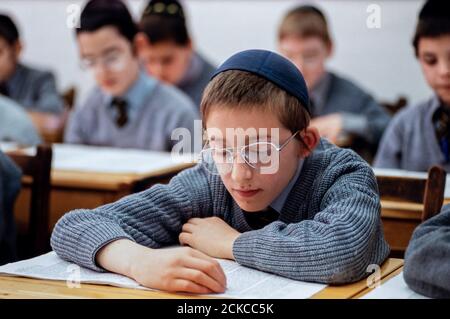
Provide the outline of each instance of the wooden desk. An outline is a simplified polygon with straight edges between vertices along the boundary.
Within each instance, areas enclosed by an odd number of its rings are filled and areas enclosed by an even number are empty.
[[[38,299],[57,298],[126,298],[139,299],[144,298],[148,299],[159,298],[202,298],[202,296],[175,294],[157,291],[146,291],[131,289],[120,288],[108,286],[88,284],[82,284],[80,288],[68,288],[65,282],[32,279],[15,277],[0,276],[0,298],[40,298]],[[329,286],[313,296],[312,299],[346,299],[353,298],[367,291],[367,287],[366,278],[356,283],[342,286]],[[389,259],[381,266],[381,279],[386,278],[394,272],[402,267],[404,260],[396,259]],[[204,296],[211,299],[214,296]]]
[[[132,193],[143,190],[156,183],[166,183],[176,174],[180,171],[193,165],[193,163],[175,163],[164,168],[137,173],[118,173],[90,172],[52,168],[51,177],[51,182],[49,230],[50,232],[58,220],[62,215],[71,210],[79,208],[91,209],[117,200]],[[19,232],[25,229],[28,225],[28,217],[30,194],[30,190],[28,186],[31,182],[24,178],[22,190],[16,202],[15,209],[15,214]]]
[[[398,275],[403,271],[403,266],[394,271],[393,272],[382,279],[381,280],[381,285],[382,285],[389,280]],[[354,296],[354,299],[358,299],[362,297],[370,292],[376,288],[376,287],[371,288],[366,286],[364,290],[358,294]]]
[[[367,278],[362,280],[355,283],[346,285],[338,286],[329,286],[321,291],[312,296],[312,299],[351,299],[359,297],[363,293],[368,291]],[[403,264],[403,259],[390,258],[384,262],[381,268],[381,281],[388,277],[397,270],[402,268]]]
[[[392,249],[401,250],[405,250],[415,229],[421,222],[421,216],[423,208],[422,204],[406,203],[389,201],[385,200],[381,200],[382,211],[381,216],[385,238]]]

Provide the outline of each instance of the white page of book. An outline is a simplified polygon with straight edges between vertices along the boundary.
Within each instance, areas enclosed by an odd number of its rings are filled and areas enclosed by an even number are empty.
[[[139,174],[171,168],[176,165],[184,163],[192,163],[193,159],[193,155],[189,153],[185,155],[173,155],[169,152],[164,152],[148,151],[132,149],[124,149],[104,147],[98,147],[78,145],[60,144],[53,144],[53,155],[52,168],[59,170],[106,173],[126,173]]]
[[[235,262],[227,260],[222,260],[218,259],[227,277],[227,289],[225,293],[212,295],[217,297],[238,298],[256,298],[260,299],[269,298],[295,298],[301,299],[308,298],[326,287],[326,285],[296,281],[241,266]],[[31,259],[8,264],[0,267],[0,274],[12,276],[20,276],[40,279],[64,281],[70,287],[76,287],[77,283],[90,283],[129,288],[151,290],[140,285],[132,279],[121,275],[110,273],[102,273],[90,270],[65,261],[58,257],[55,252],[51,252]]]
[[[403,278],[403,272],[394,277],[389,280],[362,297],[361,299],[429,299],[413,291],[408,287]]]

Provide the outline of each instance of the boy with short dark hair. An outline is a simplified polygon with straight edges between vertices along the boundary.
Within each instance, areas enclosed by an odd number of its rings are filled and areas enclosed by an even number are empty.
[[[346,144],[370,160],[373,156],[380,139],[390,119],[386,111],[366,92],[353,82],[326,69],[326,62],[331,56],[333,49],[333,42],[324,13],[316,7],[308,5],[303,5],[290,10],[283,19],[278,30],[278,47],[280,52],[289,59],[301,70],[307,83],[312,102],[311,112],[313,117],[311,125],[317,127],[322,136],[334,143],[341,143],[342,138],[346,139]]]
[[[298,280],[339,284],[357,281],[367,275],[368,264],[382,264],[390,251],[384,239],[380,218],[380,204],[375,177],[369,165],[351,150],[341,149],[320,138],[317,129],[309,126],[309,97],[303,76],[293,64],[276,53],[262,50],[248,50],[233,55],[219,67],[205,90],[201,106],[207,143],[201,153],[201,162],[193,168],[182,172],[172,179],[168,185],[156,185],[147,190],[93,210],[77,210],[65,215],[57,224],[52,235],[52,247],[60,257],[98,271],[108,270],[131,277],[144,286],[171,291],[199,293],[223,292],[227,286],[223,270],[212,257],[232,259],[245,266]],[[178,243],[190,247],[158,249]]]
[[[64,107],[64,103],[57,91],[54,75],[51,72],[39,70],[25,65],[19,62],[19,58],[22,50],[22,45],[17,27],[11,18],[4,14],[0,14],[0,94],[8,97],[14,100],[26,109],[32,111],[55,113],[57,114],[62,112]]]
[[[384,135],[374,162],[374,167],[403,169],[413,171],[427,171],[432,165],[440,165],[450,172],[450,6],[447,1],[433,1],[426,2],[419,14],[419,19],[413,41],[415,52],[427,82],[434,92],[433,96],[426,101],[414,106],[409,106],[396,114]]]
[[[118,0],[93,0],[88,2],[81,13],[80,28],[75,29],[83,66],[92,71],[98,86],[91,93],[82,107],[77,108],[70,117],[65,133],[65,141],[70,143],[164,151],[170,150],[178,142],[171,139],[174,128],[186,128],[194,135],[194,120],[198,118],[198,111],[188,97],[176,88],[161,83],[145,74],[140,68],[134,43],[138,30],[125,4]]]
[[[140,23],[140,27],[142,32],[137,35],[136,42],[138,53],[146,68],[149,73],[162,81],[176,86],[189,96],[197,107],[199,107],[203,91],[216,68],[202,56],[194,50],[194,46],[186,25],[186,17],[182,6],[179,1],[173,0],[151,0],[143,12]]]

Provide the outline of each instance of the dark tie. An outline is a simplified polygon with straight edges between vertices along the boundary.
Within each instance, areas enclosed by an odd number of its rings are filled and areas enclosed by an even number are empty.
[[[441,105],[435,112],[433,116],[433,121],[435,129],[435,133],[440,145],[441,150],[446,158],[446,162],[450,161],[450,108],[444,105]]]
[[[3,96],[9,97],[9,91],[7,86],[6,83],[1,83],[0,86],[0,94],[5,95]]]
[[[245,212],[244,210],[244,216],[248,225],[253,229],[260,229],[273,222],[279,219],[279,214],[277,211],[270,207],[269,206],[266,210],[258,212]]]
[[[114,98],[111,103],[112,106],[116,109],[117,113],[116,119],[116,123],[118,127],[122,127],[128,122],[127,107],[127,103],[124,99],[120,98]]]

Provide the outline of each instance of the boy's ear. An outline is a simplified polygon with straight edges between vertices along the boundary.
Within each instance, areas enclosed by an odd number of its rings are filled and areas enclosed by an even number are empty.
[[[141,32],[138,32],[135,37],[134,40],[134,45],[137,51],[138,52],[150,44],[149,40],[145,33]]]
[[[303,144],[299,152],[299,156],[303,158],[309,156],[319,143],[320,141],[320,135],[318,129],[315,127],[309,126],[302,132],[300,132],[301,136],[303,140],[307,147],[306,148]]]
[[[23,46],[20,40],[17,40],[13,45],[13,51],[16,61],[18,60],[23,49]]]
[[[331,57],[333,55],[334,51],[334,46],[332,42],[330,41],[327,45],[327,59]]]

